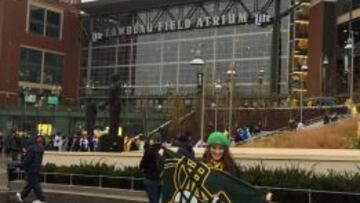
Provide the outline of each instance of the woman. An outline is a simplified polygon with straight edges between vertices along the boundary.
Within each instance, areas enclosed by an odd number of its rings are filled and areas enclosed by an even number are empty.
[[[207,141],[207,147],[203,156],[203,162],[205,163],[212,168],[213,168],[227,172],[232,175],[239,178],[240,172],[236,165],[234,160],[231,155],[229,149],[230,142],[227,135],[223,133],[219,132],[214,132],[212,133],[211,133]],[[270,202],[272,198],[272,193],[267,193],[266,196],[266,201]]]
[[[203,156],[203,162],[210,166],[210,167],[225,171],[229,173],[234,176],[239,176],[240,174],[239,170],[234,161],[230,153],[229,148],[230,142],[228,138],[224,133],[218,132],[214,132],[212,133],[211,133],[207,141],[207,147]]]

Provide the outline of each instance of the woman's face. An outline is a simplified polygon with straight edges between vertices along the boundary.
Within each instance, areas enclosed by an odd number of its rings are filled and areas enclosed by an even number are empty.
[[[224,154],[224,150],[225,150],[223,146],[219,145],[214,145],[210,147],[210,152],[211,156],[214,161],[220,161],[222,158]]]

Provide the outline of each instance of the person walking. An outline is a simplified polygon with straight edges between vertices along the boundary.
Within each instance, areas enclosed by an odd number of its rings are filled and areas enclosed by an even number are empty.
[[[161,148],[161,144],[160,137],[159,138],[155,138],[153,144],[148,147],[145,151],[141,161],[140,163],[140,167],[143,171],[145,177],[144,179],[144,183],[149,200],[149,203],[159,203],[160,197],[161,187],[161,183],[160,176],[161,170],[158,165],[159,156],[159,152]]]
[[[9,151],[11,154],[12,161],[18,161],[19,157],[20,149],[21,151],[20,143],[20,139],[18,135],[15,130],[13,130],[10,136],[9,145]]]
[[[20,202],[24,202],[24,200],[30,193],[33,190],[37,198],[33,203],[45,203],[45,198],[42,191],[39,178],[44,152],[43,139],[38,136],[31,138],[27,151],[21,163],[20,167],[25,171],[26,181],[26,185],[21,193],[20,192],[16,193],[16,197]]]
[[[55,151],[60,151],[60,150],[62,143],[62,138],[60,133],[56,133],[53,139],[53,147]]]

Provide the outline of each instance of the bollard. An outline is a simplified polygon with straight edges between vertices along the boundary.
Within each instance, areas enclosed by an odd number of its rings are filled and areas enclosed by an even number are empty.
[[[131,177],[131,183],[130,190],[134,190],[134,181],[135,181],[134,177]]]
[[[102,188],[103,176],[99,176],[99,188]]]
[[[70,174],[70,186],[74,185],[73,184],[73,174]]]
[[[45,172],[44,177],[44,184],[48,183],[47,182],[47,174]]]

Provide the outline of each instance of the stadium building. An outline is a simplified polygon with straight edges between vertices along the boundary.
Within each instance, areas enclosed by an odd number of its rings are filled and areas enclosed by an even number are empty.
[[[169,89],[177,91],[186,98],[187,103],[191,103],[197,88],[197,71],[190,63],[194,57],[202,57],[205,61],[204,71],[206,75],[207,88],[211,89],[214,82],[219,81],[226,86],[227,80],[226,72],[232,67],[237,73],[234,78],[235,92],[238,98],[247,99],[258,98],[260,93],[263,97],[287,97],[289,89],[289,74],[297,66],[301,65],[298,59],[297,64],[293,59],[295,48],[294,44],[295,30],[294,22],[297,18],[294,7],[300,5],[292,1],[284,0],[280,1],[264,0],[223,0],[219,1],[199,0],[177,0],[167,1],[161,0],[141,1],[102,0],[84,3],[80,6],[83,13],[83,39],[82,47],[80,96],[84,98],[88,96],[99,99],[104,99],[112,75],[116,74],[120,76],[126,87],[129,98],[135,98],[136,104],[141,105],[141,100],[149,100],[152,105],[165,104]]]

